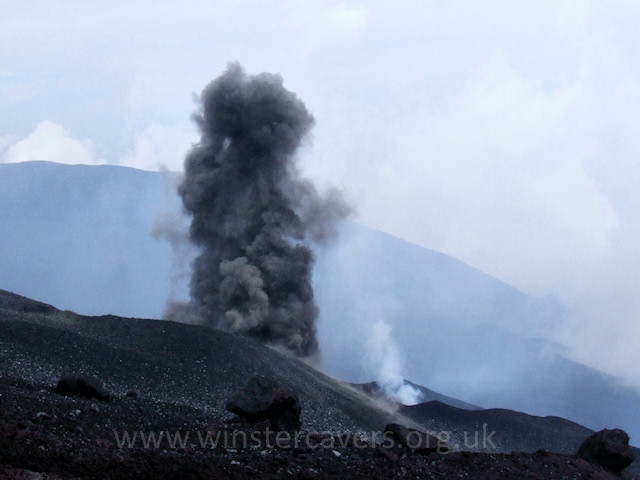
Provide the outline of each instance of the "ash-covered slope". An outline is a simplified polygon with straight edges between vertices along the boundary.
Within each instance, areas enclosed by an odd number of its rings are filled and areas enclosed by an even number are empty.
[[[425,428],[437,431],[441,430],[467,432],[467,448],[491,451],[494,447],[501,451],[518,451],[533,452],[545,445],[547,450],[567,454],[575,453],[581,444],[593,431],[582,426],[559,417],[540,417],[505,409],[465,410],[435,400],[417,405],[401,407],[402,414],[412,419]]]
[[[463,410],[436,402],[401,408],[393,415],[367,397],[297,360],[283,355],[251,339],[202,327],[170,322],[108,316],[86,317],[4,291],[0,290],[0,386],[17,398],[3,398],[2,429],[26,421],[19,416],[41,410],[45,415],[58,414],[61,431],[77,442],[96,434],[100,438],[88,444],[103,448],[100,437],[129,429],[179,429],[231,417],[224,407],[231,393],[251,375],[257,373],[273,378],[299,395],[301,401],[303,429],[334,432],[357,432],[364,436],[379,432],[391,421],[417,426],[447,438],[455,450],[483,451],[488,453],[545,450],[571,454],[592,431],[574,423],[558,418],[540,418],[506,410]],[[70,399],[53,393],[53,386],[65,371],[97,377],[115,397],[111,403],[89,408],[91,401]],[[0,453],[0,460],[7,459],[22,467],[43,468],[40,452],[22,460],[18,452],[9,449]],[[27,422],[26,431],[38,441],[50,428]],[[139,392],[135,399],[124,398],[131,389]],[[78,464],[82,460],[71,455],[68,462]],[[82,416],[79,430],[74,415]],[[354,462],[362,461],[360,454]]]
[[[438,401],[430,401],[416,405],[400,407],[398,413],[415,422],[427,431],[443,432],[441,431],[457,432],[458,447],[464,450],[473,450],[489,452],[494,451],[509,452],[513,451],[526,452],[535,452],[542,448],[548,451],[570,455],[576,452],[584,440],[593,433],[591,429],[557,416],[536,416],[521,412],[505,409],[479,409],[473,410],[463,409]],[[634,462],[628,467],[630,472],[640,473],[640,448],[632,447],[635,457]]]
[[[195,408],[204,412],[231,415],[225,412],[225,405],[231,394],[255,373],[274,379],[298,395],[301,403],[303,428],[320,431],[348,431],[369,432],[381,430],[394,416],[378,407],[370,400],[302,362],[279,353],[251,339],[203,327],[170,322],[108,316],[98,317],[84,317],[68,311],[60,311],[35,301],[0,290],[0,364],[3,377],[14,378],[27,383],[53,386],[64,373],[89,375],[100,379],[110,391],[121,396],[134,389],[142,398]]]

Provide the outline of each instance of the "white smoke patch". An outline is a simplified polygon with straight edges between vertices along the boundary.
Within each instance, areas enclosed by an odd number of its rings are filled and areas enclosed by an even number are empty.
[[[202,325],[203,323],[202,318],[198,315],[197,310],[194,309],[192,304],[186,302],[176,301],[168,301],[163,314],[163,319],[175,322],[193,325]]]
[[[403,360],[398,348],[393,339],[390,325],[383,320],[379,319],[372,326],[369,337],[366,342],[366,353],[364,359],[364,366],[374,377],[386,396],[404,405],[414,405],[420,402],[421,392],[406,382],[402,375],[403,367]]]
[[[405,357],[393,333],[401,334],[405,323],[402,301],[394,292],[402,290],[392,268],[378,269],[375,258],[393,258],[379,241],[379,237],[370,241],[363,238],[354,224],[346,223],[340,228],[339,242],[330,249],[320,249],[317,267],[314,273],[314,286],[317,292],[320,307],[319,336],[322,353],[320,368],[328,374],[351,383],[376,382],[387,397],[401,404],[410,405],[420,402],[421,393],[405,381]]]
[[[157,240],[167,241],[171,245],[172,254],[170,288],[165,309],[163,315],[163,319],[192,324],[201,324],[201,320],[187,303],[188,297],[188,286],[192,264],[196,254],[196,249],[189,240],[188,229],[188,219],[183,213],[176,193],[177,187],[182,178],[181,174],[162,169],[162,178],[166,202],[156,213],[150,234]]]
[[[60,124],[49,121],[44,121],[39,123],[33,133],[9,146],[2,156],[3,163],[15,163],[38,160],[43,160],[68,164],[105,164],[104,160],[95,158],[92,142],[88,140],[81,141],[71,137]],[[9,140],[5,136],[0,143],[0,151],[3,144]]]
[[[196,132],[191,128],[185,126],[179,127],[152,124],[147,126],[135,136],[133,149],[128,152],[120,159],[120,165],[133,167],[145,170],[156,171],[170,170],[177,171],[182,169],[182,164],[185,154],[198,139]]]

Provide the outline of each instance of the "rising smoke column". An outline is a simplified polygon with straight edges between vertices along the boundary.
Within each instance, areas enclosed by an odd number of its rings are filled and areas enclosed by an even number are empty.
[[[311,355],[318,351],[315,322],[318,312],[311,284],[311,274],[314,256],[306,240],[321,237],[336,219],[346,213],[344,205],[335,195],[325,198],[319,195],[310,183],[300,178],[294,166],[294,153],[315,121],[295,94],[285,89],[280,76],[266,73],[248,77],[237,63],[232,65],[204,89],[200,98],[202,112],[193,116],[201,131],[201,141],[187,154],[184,179],[178,189],[186,211],[191,215],[190,238],[201,250],[195,261],[190,287],[193,306],[202,322],[224,330],[249,334],[269,343],[282,346],[297,355]]]

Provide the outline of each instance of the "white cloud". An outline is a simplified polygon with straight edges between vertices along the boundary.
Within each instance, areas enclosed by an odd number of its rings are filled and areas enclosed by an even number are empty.
[[[407,205],[420,205],[414,215],[396,227],[406,237],[457,256],[532,293],[569,293],[573,282],[571,277],[608,253],[608,236],[618,223],[617,213],[600,191],[588,168],[595,154],[587,123],[576,114],[584,99],[579,87],[571,86],[547,93],[536,83],[523,78],[499,60],[486,65],[460,92],[438,109],[423,112],[397,126],[395,132],[399,141],[395,153],[400,168],[390,196],[402,189]]]
[[[5,136],[0,136],[0,155],[11,145],[15,142],[15,138],[11,135],[3,135]]]
[[[366,30],[368,22],[368,11],[363,5],[348,5],[344,3],[340,3],[330,6],[323,2],[293,3],[287,11],[287,18],[286,27],[294,32],[295,42],[292,46],[293,51],[303,58],[315,53],[319,53],[322,49],[337,46],[341,48],[347,48],[349,41],[359,36]]]
[[[345,31],[357,32],[362,30],[366,27],[368,12],[363,6],[353,5],[349,6],[341,3],[327,10],[327,17],[333,25]]]
[[[352,150],[332,153],[309,172],[338,176],[357,199],[361,217],[364,222],[420,244],[449,253],[531,293],[574,293],[577,272],[584,274],[598,267],[610,252],[609,236],[619,221],[617,212],[601,191],[591,169],[595,151],[590,119],[582,117],[585,93],[580,85],[569,85],[546,92],[539,83],[523,77],[509,65],[503,56],[497,55],[437,105],[419,106],[398,118],[384,119],[379,110],[358,108],[359,115],[350,114],[341,129],[360,139],[360,143],[351,145]]]
[[[157,171],[165,168],[172,171],[181,171],[186,153],[198,139],[195,128],[191,130],[179,127],[170,127],[152,124],[148,126],[141,132],[136,135],[134,148],[118,161],[121,165],[134,167],[139,169]]]
[[[35,131],[25,138],[14,143],[8,147],[2,157],[3,163],[13,163],[37,160],[43,160],[61,163],[74,164],[94,164],[105,163],[104,160],[95,159],[92,150],[92,145],[89,140],[81,141],[70,137],[62,126],[50,121],[43,121],[38,124]]]

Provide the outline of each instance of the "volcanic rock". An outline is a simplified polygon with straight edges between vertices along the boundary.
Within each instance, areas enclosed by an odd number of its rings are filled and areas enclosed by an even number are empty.
[[[55,389],[56,393],[67,396],[73,396],[89,398],[104,401],[110,401],[110,394],[106,392],[98,380],[90,377],[70,376],[63,376],[59,381]]]
[[[634,460],[634,456],[631,448],[628,443],[629,437],[626,432],[620,429],[615,429],[611,430],[605,429],[595,433],[586,439],[580,447],[577,453],[578,457],[601,466],[607,470],[620,475],[623,469],[629,466]]]
[[[382,446],[378,445],[377,444],[375,452],[377,454],[375,455],[385,458],[391,462],[396,462],[400,460],[400,456],[396,453]]]
[[[427,455],[434,452],[441,453],[449,453],[452,449],[447,443],[434,436],[420,430],[409,428],[399,424],[393,423],[387,425],[385,429],[385,438],[391,437],[402,446],[418,454]]]
[[[248,419],[252,424],[269,420],[274,429],[291,431],[299,429],[301,425],[300,420],[301,407],[296,395],[282,387],[276,381],[254,374],[247,383],[233,394],[226,406],[226,410]]]

